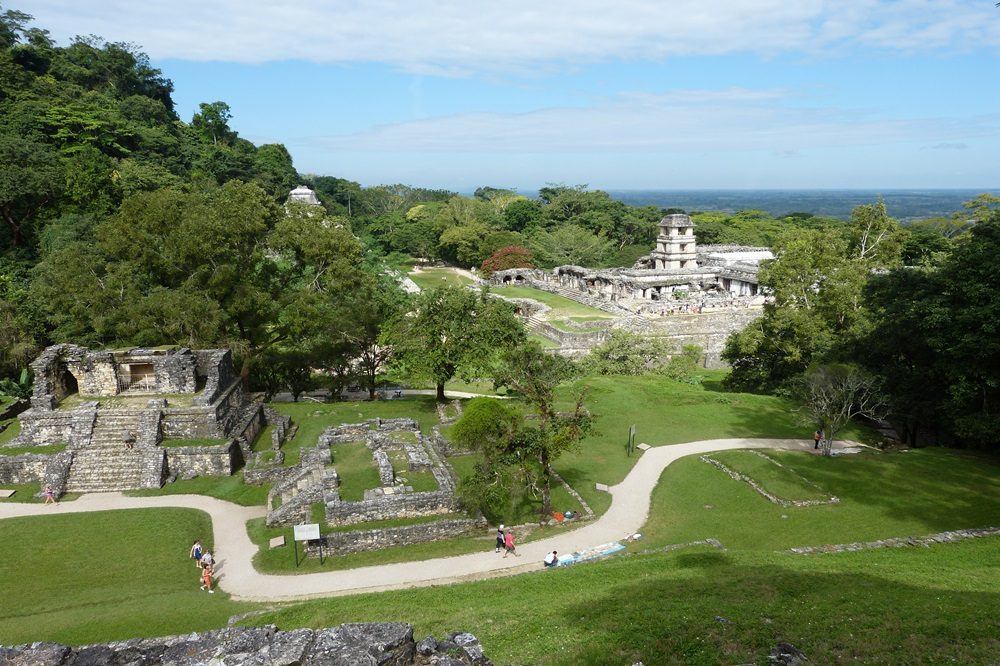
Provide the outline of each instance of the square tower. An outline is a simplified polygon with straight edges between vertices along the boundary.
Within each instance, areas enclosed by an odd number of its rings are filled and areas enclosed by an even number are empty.
[[[650,254],[654,269],[693,269],[697,267],[697,256],[693,222],[687,214],[672,214],[664,217],[658,225],[660,232],[656,240],[656,249]]]

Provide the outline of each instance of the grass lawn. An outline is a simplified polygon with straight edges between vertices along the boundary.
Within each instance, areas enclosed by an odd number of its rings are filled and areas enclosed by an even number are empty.
[[[223,591],[210,596],[198,589],[197,572],[188,556],[190,545],[196,538],[211,549],[211,525],[206,513],[184,509],[147,509],[58,515],[0,520],[0,587],[3,591],[3,603],[0,607],[0,643],[8,645],[44,640],[76,644],[144,636],[174,635],[224,626],[229,616],[253,608],[248,604],[233,603]]]
[[[0,456],[13,456],[32,453],[45,454],[59,453],[66,449],[66,445],[62,442],[57,444],[27,447],[4,447],[0,448]]]
[[[179,480],[169,483],[158,489],[142,489],[126,491],[126,495],[136,497],[184,494],[200,494],[235,503],[244,506],[265,505],[269,487],[249,485],[244,482],[242,472],[233,475],[220,477],[210,476],[201,476],[188,480]]]
[[[529,287],[497,287],[490,290],[496,293],[511,298],[526,298],[538,301],[552,308],[545,315],[545,319],[568,317],[585,317],[593,319],[608,319],[613,318],[612,314],[583,304],[560,295]]]
[[[763,489],[778,498],[791,501],[827,501],[831,498],[830,494],[808,480],[790,466],[781,464],[770,452],[760,452],[747,450],[713,452],[709,457],[723,464],[731,470],[749,477],[759,484]],[[793,464],[801,457],[795,457],[789,461]]]
[[[320,434],[326,427],[339,425],[343,423],[357,423],[378,417],[387,418],[409,417],[415,419],[423,432],[429,434],[432,426],[438,423],[435,405],[435,398],[431,396],[409,396],[403,399],[394,400],[320,403],[310,402],[288,403],[272,403],[271,406],[280,413],[290,416],[298,428],[296,435],[281,447],[286,451],[295,451],[302,447],[315,447]]]
[[[359,621],[404,621],[414,623],[416,637],[461,629],[475,632],[494,662],[553,665],[600,664],[712,664],[767,663],[767,654],[778,641],[788,641],[805,652],[811,663],[991,663],[1000,649],[1000,570],[995,565],[996,538],[908,550],[887,550],[814,557],[758,552],[723,552],[703,549],[615,558],[603,562],[481,582],[305,602],[251,619],[250,623],[276,623],[280,628],[319,627]]]
[[[0,446],[4,445],[16,437],[20,432],[20,421],[16,418],[10,419],[0,422],[9,424],[0,434]]]
[[[952,529],[992,526],[1000,526],[1000,460],[942,449],[916,449],[905,452],[862,454],[829,458],[800,452],[767,452],[771,456],[841,500],[838,504],[803,507],[780,507],[765,499],[744,482],[732,480],[727,474],[693,456],[678,461],[666,469],[652,497],[651,513],[657,517],[642,529],[645,539],[631,547],[641,549],[672,543],[682,543],[712,537],[720,540],[727,548],[768,551],[808,545],[862,541],[891,537],[922,536]]]
[[[339,491],[341,499],[345,501],[362,501],[365,490],[381,487],[380,477],[371,452],[363,442],[350,442],[331,445],[333,464],[337,471],[340,481]]]
[[[616,377],[589,377],[562,391],[562,409],[571,409],[570,397],[580,388],[586,388],[586,405],[594,416],[592,428],[577,450],[563,455],[555,464],[557,470],[584,498],[596,512],[603,513],[610,504],[610,495],[594,489],[595,481],[611,485],[621,481],[636,461],[625,454],[629,425],[636,424],[636,443],[646,443],[652,446],[680,443],[705,439],[766,437],[811,439],[812,429],[799,424],[795,403],[774,397],[739,393],[727,393],[714,390],[715,382],[709,381],[697,386],[658,377]],[[855,439],[868,434],[856,426],[840,432],[840,438]]]
[[[419,272],[411,271],[407,276],[423,290],[430,289],[439,286],[451,286],[462,287],[472,284],[473,280],[468,277],[457,272],[454,269],[446,267],[430,267],[426,268],[421,268]]]

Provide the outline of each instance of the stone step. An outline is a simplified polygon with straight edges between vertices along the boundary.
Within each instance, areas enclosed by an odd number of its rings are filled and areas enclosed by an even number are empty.
[[[163,454],[162,449],[119,449],[113,450],[88,448],[76,451],[69,472],[66,485],[67,491],[80,492],[114,491],[146,487],[151,485],[147,480],[147,470],[151,469],[150,464],[162,466]]]

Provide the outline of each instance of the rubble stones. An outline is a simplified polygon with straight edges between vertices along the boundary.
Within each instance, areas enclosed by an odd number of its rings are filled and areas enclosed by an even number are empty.
[[[412,626],[402,623],[386,622],[382,623],[346,624],[331,628],[280,631],[271,625],[260,627],[235,627],[174,637],[129,640],[74,648],[51,643],[42,643],[0,648],[0,663],[16,666],[130,666],[135,664],[173,666],[198,666],[211,663],[220,666],[409,666],[432,664],[462,666],[492,666],[475,636],[464,632],[451,634],[452,640],[438,642],[429,636],[418,644],[414,644]]]

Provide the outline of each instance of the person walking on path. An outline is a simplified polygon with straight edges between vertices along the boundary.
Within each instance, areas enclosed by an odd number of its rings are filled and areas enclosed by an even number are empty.
[[[820,443],[822,439],[822,434],[820,430],[816,430],[814,434],[814,450],[818,450]]]
[[[202,568],[201,562],[202,558],[202,547],[199,540],[195,540],[190,550],[190,557],[195,561],[196,567]]]
[[[213,569],[211,565],[205,565],[202,570],[201,580],[202,584],[200,588],[202,590],[207,590],[210,594],[214,593],[212,586],[213,578],[212,580],[213,573]]]
[[[505,548],[505,544],[504,525],[500,523],[496,536],[496,547],[495,552],[499,553]]]
[[[55,493],[51,485],[46,485],[44,493],[45,495],[45,504],[54,504],[58,503],[55,497]]]
[[[502,558],[506,558],[508,554],[512,554],[516,557],[520,556],[516,552],[514,533],[509,528],[506,532],[504,544],[505,546],[505,552]]]

